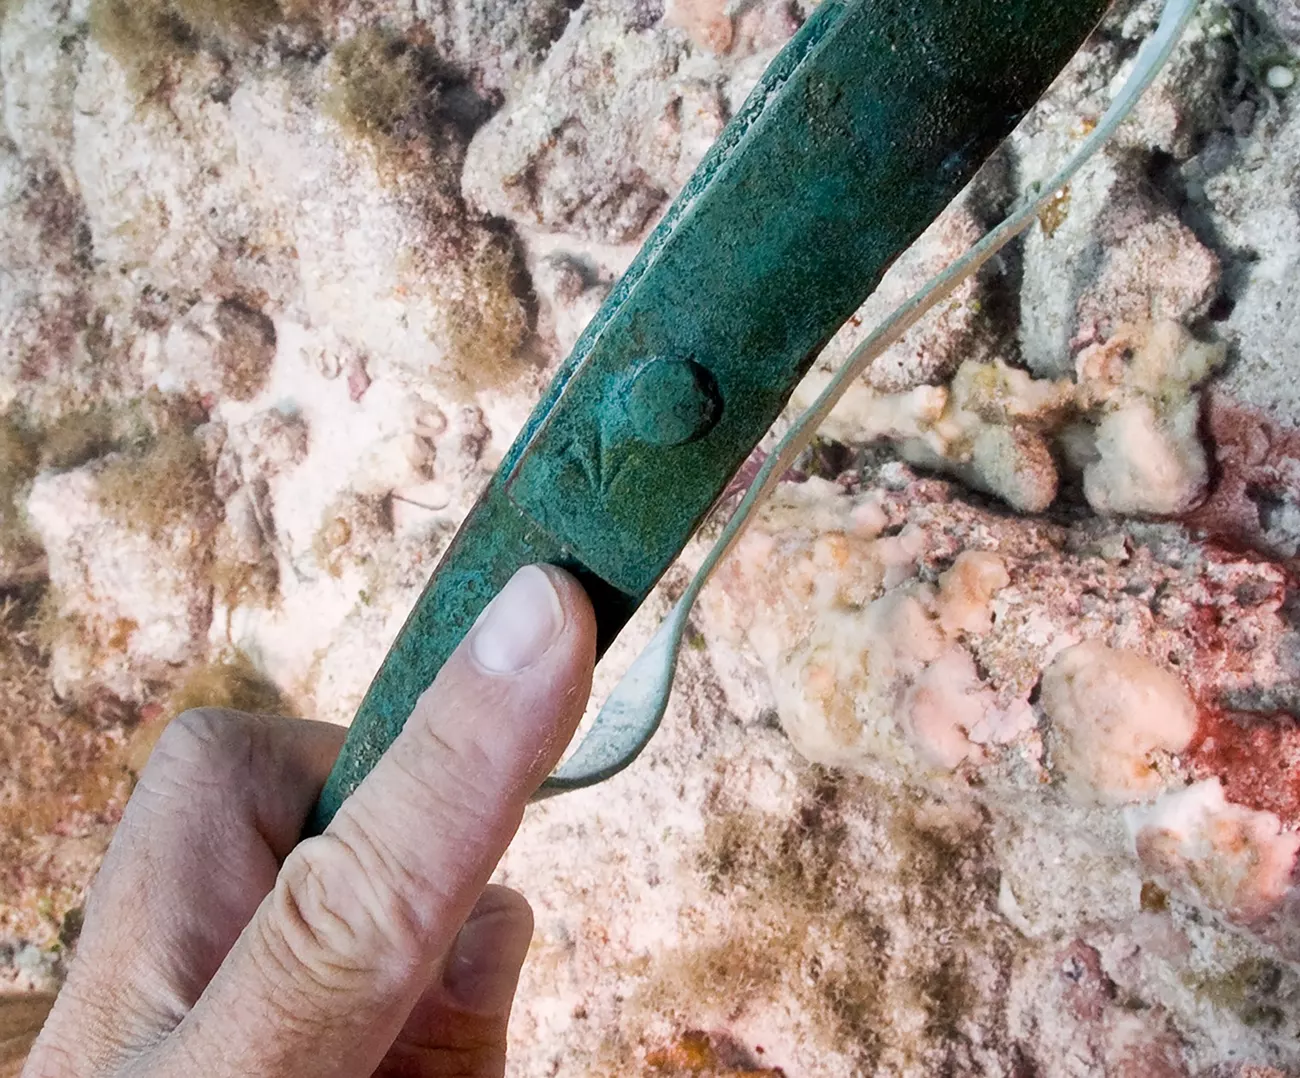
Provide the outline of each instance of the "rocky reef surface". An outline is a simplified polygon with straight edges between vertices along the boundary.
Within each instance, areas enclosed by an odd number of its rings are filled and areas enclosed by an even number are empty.
[[[1300,18],[1292,0],[1206,0],[1168,70],[1121,133],[1018,243],[874,364],[705,593],[665,728],[637,766],[596,790],[533,808],[499,875],[533,900],[539,925],[513,1024],[512,1074],[1277,1078],[1300,1073],[1300,250]],[[83,894],[138,770],[168,718],[200,703],[347,721],[427,575],[545,384],[645,235],[814,2],[794,0],[0,0],[0,994],[53,991],[75,942]],[[972,241],[1088,132],[1156,19],[1156,4],[1124,0],[1016,134],[833,341],[795,400],[804,402],[892,305]],[[713,521],[598,672],[597,696],[608,689],[699,561]]]

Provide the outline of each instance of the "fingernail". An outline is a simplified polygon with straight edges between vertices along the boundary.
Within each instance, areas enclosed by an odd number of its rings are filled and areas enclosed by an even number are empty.
[[[549,575],[540,567],[528,566],[519,570],[481,615],[473,630],[471,642],[471,654],[480,667],[493,674],[512,674],[523,670],[537,662],[556,641],[564,625],[564,611]]]
[[[502,1013],[508,1009],[514,997],[519,977],[532,937],[532,917],[526,906],[502,908],[478,914],[467,923],[458,935],[444,969],[443,984],[453,1003],[463,1010],[486,1016]]]

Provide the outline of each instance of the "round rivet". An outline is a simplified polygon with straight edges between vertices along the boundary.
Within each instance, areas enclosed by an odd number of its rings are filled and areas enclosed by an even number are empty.
[[[715,426],[722,413],[722,403],[713,377],[705,368],[689,359],[654,358],[645,363],[635,372],[625,400],[626,413],[637,437],[646,443],[659,446],[681,445],[703,437]]]

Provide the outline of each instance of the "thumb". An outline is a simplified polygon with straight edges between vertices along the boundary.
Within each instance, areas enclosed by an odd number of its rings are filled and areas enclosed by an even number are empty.
[[[489,886],[457,937],[441,973],[416,1006],[375,1078],[441,1078],[453,1075],[463,1078],[497,1078],[504,1073],[509,1015],[533,929],[532,910],[522,896],[506,887]]]
[[[530,567],[521,570],[489,606],[422,698],[398,738],[321,836],[304,841],[285,860],[276,882],[199,1001],[160,1053],[161,1073],[274,1074],[279,1078],[372,1075],[436,975],[522,818],[528,799],[554,765],[580,719],[590,687],[595,651],[595,618],[578,582],[557,569]]]
[[[488,886],[473,913],[459,933],[445,964],[440,989],[446,998],[438,1000],[440,1011],[477,1015],[494,1020],[507,1018],[533,933],[532,909],[522,895],[506,887]]]

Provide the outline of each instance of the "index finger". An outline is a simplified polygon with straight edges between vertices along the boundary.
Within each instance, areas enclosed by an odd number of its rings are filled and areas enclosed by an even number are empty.
[[[595,621],[589,602],[577,582],[557,569],[532,567],[521,570],[487,609],[421,700],[400,736],[321,836],[305,841],[289,854],[270,893],[168,1048],[183,1055],[170,1065],[199,1065],[209,1074],[368,1075],[378,1065],[441,961],[517,828],[530,796],[556,762],[579,720],[589,692],[595,652]]]

